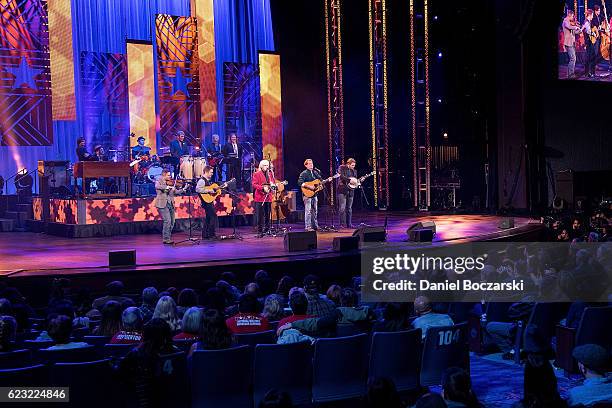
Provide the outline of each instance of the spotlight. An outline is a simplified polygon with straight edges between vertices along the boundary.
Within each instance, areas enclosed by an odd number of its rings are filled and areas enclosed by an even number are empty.
[[[439,99],[438,97],[437,102],[441,104],[442,103],[442,99],[440,97]]]
[[[443,138],[446,139],[448,139],[448,133],[446,132],[443,133]]]
[[[443,56],[443,54],[440,50],[437,55],[440,60]]]
[[[438,16],[436,15],[434,15],[433,18],[434,21],[437,21],[438,20]]]

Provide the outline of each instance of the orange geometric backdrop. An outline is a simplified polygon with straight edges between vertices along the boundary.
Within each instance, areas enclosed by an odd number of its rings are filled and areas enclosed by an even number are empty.
[[[128,81],[129,101],[130,132],[137,136],[130,138],[130,146],[135,146],[137,143],[137,138],[141,136],[145,137],[145,145],[151,147],[151,153],[155,155],[157,151],[156,140],[156,132],[157,126],[155,108],[155,83],[154,70],[153,47],[151,43],[128,41],[127,46]]]
[[[276,54],[264,53],[259,53],[260,85],[261,108],[262,122],[262,136],[263,156],[264,160],[269,158],[273,161],[275,177],[282,180],[284,176],[283,153],[283,133],[282,120],[281,87],[280,56]]]
[[[69,121],[76,120],[76,106],[74,72],[74,63],[72,33],[72,17],[71,0],[47,0],[48,6],[48,14],[50,65],[52,97],[52,116],[53,120],[62,120]]]
[[[191,15],[196,18],[197,24],[197,52],[200,88],[200,100],[201,122],[215,122],[218,120],[216,83],[216,69],[214,19],[214,15],[213,0],[191,0]]]

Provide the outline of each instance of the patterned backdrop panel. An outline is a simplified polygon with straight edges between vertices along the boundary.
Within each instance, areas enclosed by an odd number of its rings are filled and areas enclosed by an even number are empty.
[[[181,17],[159,14],[156,18],[156,35],[158,74],[158,86],[160,121],[160,127],[162,146],[168,146],[173,139],[177,131],[181,130],[185,132],[188,143],[194,145],[200,145],[200,104],[197,56],[197,32],[195,19],[191,17]]]
[[[107,151],[111,148],[117,148],[122,149],[128,145],[129,127],[127,70],[126,56],[121,54],[100,53],[87,51],[82,51],[81,56],[81,94],[84,116],[83,133],[88,145],[102,145]]]
[[[49,38],[46,4],[43,0],[0,0],[0,119],[0,146],[49,146],[53,143],[50,77]]]

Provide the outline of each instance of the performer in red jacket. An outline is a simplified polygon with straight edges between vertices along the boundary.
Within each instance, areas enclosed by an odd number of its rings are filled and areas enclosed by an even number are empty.
[[[259,164],[259,170],[252,175],[252,186],[254,194],[255,210],[257,223],[258,237],[262,237],[270,230],[271,208],[271,204],[274,194],[273,190],[276,186],[273,172],[270,169],[270,162],[267,160],[262,160]]]

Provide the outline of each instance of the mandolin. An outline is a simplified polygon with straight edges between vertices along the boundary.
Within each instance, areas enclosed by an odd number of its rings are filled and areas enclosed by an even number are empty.
[[[197,193],[203,202],[208,203],[212,203],[220,196],[223,189],[227,188],[228,184],[229,184],[235,181],[235,177],[219,186],[216,182],[206,187],[206,189],[214,191],[210,193]]]
[[[274,191],[281,192],[284,190],[284,186],[288,184],[288,181],[284,180],[286,181],[278,181],[272,184],[263,184],[263,192],[267,195],[270,191]]]
[[[373,175],[376,174],[376,170],[371,172],[359,178],[354,177],[350,177],[347,186],[351,189],[355,189],[360,187],[362,182]]]
[[[301,189],[303,196],[310,198],[314,197],[317,193],[323,190],[325,184],[341,176],[339,174],[335,174],[335,175],[323,180],[318,179],[308,182],[303,183],[303,186],[301,186]]]

